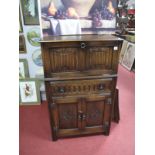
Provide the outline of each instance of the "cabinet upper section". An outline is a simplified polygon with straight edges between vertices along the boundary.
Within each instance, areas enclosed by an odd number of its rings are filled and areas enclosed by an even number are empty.
[[[85,76],[83,77],[90,76],[100,76],[104,74],[112,74],[117,73],[117,70],[119,54],[122,42],[122,40],[114,36],[110,35],[84,35],[82,36],[62,36],[48,37],[41,41],[42,53],[44,66],[45,76],[46,78],[61,77],[78,77]]]

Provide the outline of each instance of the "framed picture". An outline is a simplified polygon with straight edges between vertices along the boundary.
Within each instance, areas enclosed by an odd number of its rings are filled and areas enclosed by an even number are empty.
[[[122,65],[129,70],[131,70],[132,66],[134,62],[135,56],[135,45],[134,44],[129,42],[126,49],[122,62]]]
[[[114,34],[116,29],[116,18],[117,6],[118,0],[40,0],[40,8],[42,23],[41,27],[43,34],[43,36],[58,35],[74,35],[79,34],[77,35],[84,34],[105,34],[110,33]]]
[[[41,103],[40,98],[40,83],[37,79],[33,78],[28,78],[30,79],[21,79],[19,83],[20,97],[20,105],[39,105]]]
[[[19,34],[19,53],[23,54],[21,53],[27,53],[26,47],[24,34]]]
[[[21,0],[22,14],[23,12],[24,25],[39,25],[39,21],[38,6],[38,1],[36,0]]]
[[[22,23],[21,19],[21,15],[20,8],[19,6],[19,33],[22,33],[23,31]]]
[[[29,77],[28,63],[26,59],[19,59],[19,79],[23,79]]]
[[[40,38],[40,28],[38,27],[34,27],[33,25],[33,28],[28,29],[28,31],[26,33],[27,39],[30,44],[31,45],[36,47],[40,47],[40,42],[39,44]]]
[[[119,61],[121,64],[124,56],[124,54],[125,53],[128,43],[128,41],[124,40],[123,43],[119,57]]]

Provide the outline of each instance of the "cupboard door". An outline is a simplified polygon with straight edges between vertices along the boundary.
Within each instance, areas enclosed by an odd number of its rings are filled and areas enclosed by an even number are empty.
[[[59,129],[67,129],[74,128],[78,128],[78,124],[77,119],[78,118],[77,114],[78,104],[76,103],[69,103],[65,104],[58,104],[58,109],[59,125]]]
[[[102,132],[108,135],[109,134],[109,130],[110,126],[112,104],[111,99],[110,97],[97,97],[93,98],[86,98],[83,102],[81,106],[82,106],[83,115],[84,115],[83,121],[82,123],[83,129],[89,130],[89,129],[93,131],[91,132]]]
[[[117,70],[118,60],[119,50],[118,52],[118,47],[108,47],[104,46],[106,47],[92,47],[87,49],[87,51],[86,58],[87,56],[86,63],[86,68],[89,70],[103,70],[107,71],[105,70],[115,71]]]
[[[67,134],[72,134],[72,132],[71,130],[75,131],[74,132],[79,130],[81,127],[81,121],[79,119],[79,112],[81,109],[80,103],[76,97],[68,97],[64,98],[53,98],[53,104],[56,105],[52,108],[51,109],[51,114],[53,119],[52,120],[52,126],[54,131],[54,135],[55,133],[56,137],[61,137],[69,135]],[[56,128],[56,132],[55,130]]]
[[[86,127],[97,126],[102,125],[103,121],[103,118],[104,114],[103,116],[104,108],[104,104],[105,106],[104,100],[100,100],[102,101],[87,101],[86,104],[86,117],[87,115],[86,120]]]

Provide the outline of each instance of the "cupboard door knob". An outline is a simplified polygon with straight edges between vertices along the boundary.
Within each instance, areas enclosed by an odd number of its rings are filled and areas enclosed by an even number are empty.
[[[80,119],[81,121],[86,119],[86,115],[81,111],[79,111],[78,114],[79,121]]]
[[[84,114],[83,113],[82,119],[85,120],[86,119],[86,115]]]
[[[79,110],[78,115],[79,120],[82,120],[83,113],[84,112],[80,111]]]
[[[86,44],[85,43],[81,43],[81,48],[85,48],[86,46]]]

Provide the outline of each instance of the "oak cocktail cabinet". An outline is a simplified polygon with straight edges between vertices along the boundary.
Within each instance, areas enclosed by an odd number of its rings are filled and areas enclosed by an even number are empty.
[[[101,134],[108,135],[110,130],[110,125],[112,120],[118,123],[119,119],[118,89],[116,89],[117,75],[118,63],[119,55],[122,44],[122,40],[116,36],[110,35],[78,35],[76,36],[56,36],[46,37],[41,40],[42,55],[44,67],[45,81],[46,90],[52,134],[52,138],[54,141],[62,137],[67,137],[83,135],[97,134]]]

